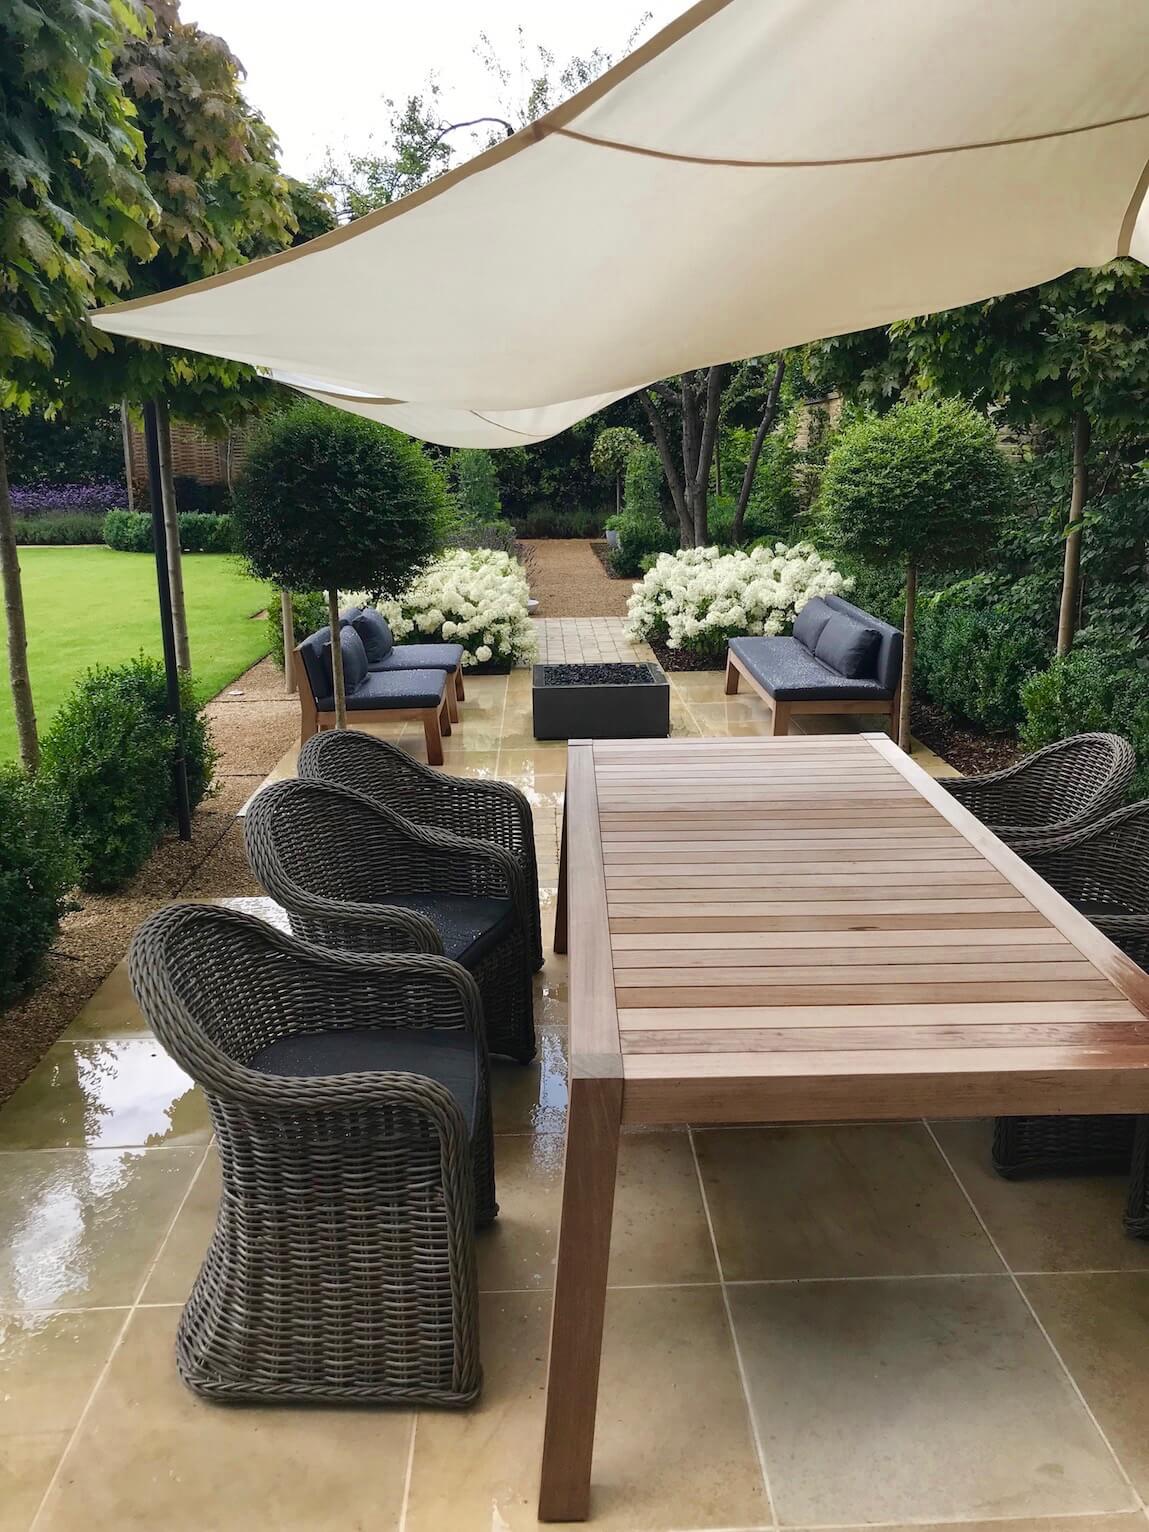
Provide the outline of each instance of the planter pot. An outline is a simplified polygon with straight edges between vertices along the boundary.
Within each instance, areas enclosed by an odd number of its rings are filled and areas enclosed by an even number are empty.
[[[616,550],[621,547],[620,539],[617,530],[611,529],[605,530],[605,537],[608,547]]]
[[[669,684],[663,671],[653,663],[636,664],[535,665],[533,669],[533,731],[535,739],[566,740],[573,738],[661,738],[670,735]]]
[[[470,667],[464,667],[463,673],[464,681],[469,677],[494,674],[499,675],[509,674],[514,667],[512,660],[493,660]]]
[[[537,610],[540,602],[535,598],[529,598],[527,604],[528,614],[533,615]]]

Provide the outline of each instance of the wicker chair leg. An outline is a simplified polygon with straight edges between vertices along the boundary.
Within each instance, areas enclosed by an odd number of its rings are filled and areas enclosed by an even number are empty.
[[[473,972],[482,996],[488,1052],[525,1064],[532,1061],[537,1051],[534,1017],[534,987],[526,940],[521,936],[516,939],[504,941],[480,962]]]
[[[995,1120],[992,1160],[996,1172],[1007,1179],[1022,1179],[1029,1176],[1121,1173],[1130,1167],[1136,1118],[1121,1115],[1107,1116],[1051,1116],[1000,1117]]]
[[[1149,1239],[1149,1116],[1141,1116],[1136,1119],[1133,1143],[1132,1160],[1125,1213],[1123,1221],[1125,1232],[1132,1238]]]
[[[294,1128],[287,1158],[259,1153],[260,1139],[237,1113],[228,1132],[226,1107],[216,1113],[224,1184],[215,1233],[178,1327],[176,1350],[178,1371],[190,1390],[215,1402],[470,1404],[481,1390],[478,1336],[474,1181],[463,1136],[409,1131],[399,1120],[394,1137],[368,1153],[375,1170],[348,1157],[341,1133]]]

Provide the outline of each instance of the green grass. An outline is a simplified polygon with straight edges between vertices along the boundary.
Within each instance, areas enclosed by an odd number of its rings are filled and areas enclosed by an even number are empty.
[[[79,676],[96,663],[117,664],[141,653],[161,656],[155,565],[151,555],[116,552],[105,547],[21,547],[20,558],[29,640],[29,667],[39,727],[42,733]],[[205,698],[215,694],[268,651],[264,622],[250,619],[267,605],[267,587],[244,573],[239,559],[231,555],[201,554],[185,556],[183,563],[192,665],[198,693]],[[5,668],[0,688],[0,762],[16,757],[16,732]],[[6,667],[6,635],[0,630],[0,655]]]

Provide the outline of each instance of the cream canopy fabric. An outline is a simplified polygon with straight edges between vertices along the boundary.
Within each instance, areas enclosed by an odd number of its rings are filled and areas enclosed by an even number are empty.
[[[651,380],[1004,293],[1127,253],[1149,262],[1149,3],[1132,0],[703,0],[600,79],[531,127],[400,202],[295,249],[170,293],[109,308],[92,317],[101,329],[254,363],[314,396],[445,445],[500,446],[542,439]]]

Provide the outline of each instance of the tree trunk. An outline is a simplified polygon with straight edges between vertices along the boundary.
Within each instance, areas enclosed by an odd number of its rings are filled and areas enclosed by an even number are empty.
[[[285,690],[286,695],[294,695],[297,689],[294,656],[294,620],[292,596],[288,590],[282,589],[280,593],[280,601],[284,654]]]
[[[691,547],[705,547],[708,529],[707,507],[706,502],[709,477],[709,463],[700,489],[698,484],[703,430],[699,402],[699,386],[696,373],[684,373],[681,378],[680,391],[682,424],[681,447],[685,500],[691,535]]]
[[[664,420],[647,390],[641,390],[638,396],[651,427],[652,434],[669,488],[678,522],[681,547],[693,546],[693,522],[687,510],[683,483],[671,447]]]
[[[120,403],[121,430],[126,486],[127,509],[132,512],[136,511],[135,496],[135,488],[132,469],[131,442],[131,432],[128,401],[124,400]]]
[[[7,476],[2,417],[0,417],[0,577],[3,587],[8,645],[8,671],[17,731],[20,759],[25,770],[30,774],[38,769],[40,757],[36,718],[27,662],[27,638],[20,569]]]
[[[911,706],[913,668],[915,649],[915,634],[917,571],[915,566],[911,564],[907,568],[905,596],[905,610],[903,632],[903,652],[902,675],[899,701],[898,744],[908,755],[911,751],[910,712]]]
[[[179,538],[178,513],[172,463],[170,420],[166,403],[161,397],[156,402],[164,529],[178,667],[183,672],[191,671],[191,664],[182,573],[182,560]]]
[[[1072,433],[1072,486],[1068,533],[1065,544],[1064,567],[1057,640],[1057,654],[1062,657],[1069,652],[1078,626],[1081,552],[1081,523],[1088,492],[1088,457],[1091,434],[1090,420],[1084,412],[1077,412],[1073,418]]]
[[[337,589],[332,589],[327,592],[330,639],[336,726],[339,730],[347,728],[344,678],[341,642],[341,626],[339,618],[339,598]]]
[[[786,367],[786,358],[784,354],[777,359],[775,370],[769,386],[761,420],[752,444],[732,523],[732,541],[737,545],[742,541],[745,516],[761,452],[765,441],[776,421],[780,391]]]

